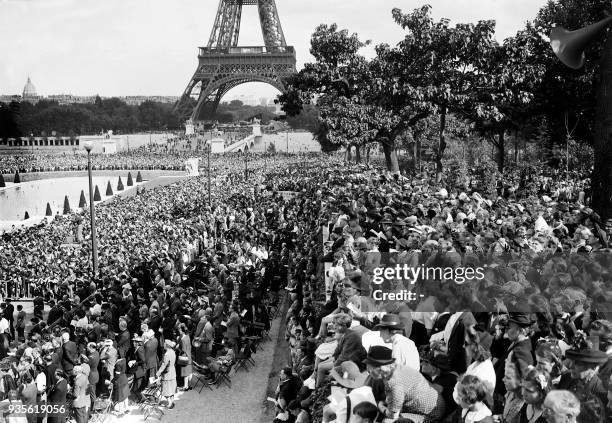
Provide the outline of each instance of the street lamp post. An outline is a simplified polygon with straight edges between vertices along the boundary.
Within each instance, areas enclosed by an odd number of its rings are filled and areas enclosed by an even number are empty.
[[[211,140],[207,140],[206,142],[207,148],[207,158],[208,164],[207,162],[208,170],[208,205],[212,212],[211,203],[211,178],[210,157],[211,149],[212,145]]]
[[[246,150],[244,154],[245,160],[245,182],[248,178],[248,156]]]
[[[94,198],[92,177],[91,153],[93,146],[92,142],[86,142],[84,145],[88,155],[88,172],[89,186],[90,208],[90,220],[92,235],[92,252],[93,272],[93,276],[97,277],[98,265],[97,242],[95,219],[94,206]]]

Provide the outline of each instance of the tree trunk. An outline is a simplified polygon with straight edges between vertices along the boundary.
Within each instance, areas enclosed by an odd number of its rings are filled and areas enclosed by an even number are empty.
[[[394,141],[387,140],[382,141],[385,158],[387,169],[391,172],[399,172],[399,167],[397,155]]]
[[[517,166],[519,157],[518,157],[519,139],[518,141],[517,131],[515,131],[514,138],[514,164]]]
[[[355,148],[355,159],[356,163],[361,163],[361,149],[359,145],[356,145]]]
[[[349,162],[352,160],[352,145],[349,145],[347,148],[347,152],[346,161]]]
[[[370,148],[371,150],[370,146],[367,146],[366,149],[366,164],[368,164],[369,166],[370,160]]]
[[[422,138],[418,137],[416,142],[417,162],[417,170],[420,174],[421,172],[421,168],[422,164],[421,157],[421,139]]]
[[[612,62],[612,32],[608,32],[606,43],[602,55],[600,69],[600,85],[597,92],[596,114],[593,145],[594,149],[594,167],[591,180],[592,201],[593,209],[605,220],[612,217],[612,122],[609,117],[612,113]]]
[[[443,167],[442,160],[446,146],[445,136],[446,116],[447,111],[446,106],[443,106],[440,111],[440,122],[439,139],[439,143],[436,155],[436,181],[440,182],[442,178]]]
[[[497,159],[498,169],[500,173],[503,172],[505,159],[505,146],[504,129],[500,129],[498,133],[497,154]]]
[[[418,137],[416,137],[415,141],[413,144],[413,159],[414,169],[415,173],[419,172],[418,159]]]

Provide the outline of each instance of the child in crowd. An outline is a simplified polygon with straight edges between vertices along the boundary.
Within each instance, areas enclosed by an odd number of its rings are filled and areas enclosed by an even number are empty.
[[[374,423],[378,416],[378,408],[373,404],[369,402],[362,402],[353,407],[353,413],[351,417],[350,423]]]
[[[458,382],[455,389],[454,398],[461,409],[460,418],[456,422],[469,423],[474,423],[492,415],[491,409],[484,403],[487,396],[487,388],[484,382],[477,377],[472,375],[464,375]]]

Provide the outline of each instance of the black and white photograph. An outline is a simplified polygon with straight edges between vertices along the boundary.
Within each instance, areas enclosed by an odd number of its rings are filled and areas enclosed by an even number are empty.
[[[612,423],[612,0],[0,0],[0,423]]]

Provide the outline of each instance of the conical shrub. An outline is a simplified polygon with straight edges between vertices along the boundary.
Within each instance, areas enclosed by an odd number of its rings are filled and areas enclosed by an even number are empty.
[[[142,177],[140,171],[138,171],[136,179],[137,184],[138,183],[142,182]]]
[[[84,192],[84,190],[82,190],[80,196],[79,204],[79,208],[82,208],[86,207],[86,200]]]
[[[16,171],[14,178],[14,183],[20,183],[20,178],[19,171]]]
[[[128,173],[127,182],[127,186],[133,186],[133,182],[131,172]]]
[[[97,185],[96,185],[94,193],[94,201],[101,201],[101,197],[99,189]]]
[[[1,172],[0,174],[0,188],[6,187],[6,184],[3,176]]]
[[[124,190],[124,188],[121,177],[119,175],[119,182],[118,180],[117,190],[120,191]]]
[[[28,212],[26,211],[24,216],[24,220],[28,220],[30,217]]]
[[[64,201],[63,213],[64,215],[69,214],[70,214],[70,207],[68,197],[66,194]]]
[[[47,202],[45,215],[48,216],[53,216],[52,210],[50,204],[48,203]]]
[[[113,195],[113,191],[111,186],[110,181],[108,181],[107,185],[106,194],[104,195],[108,196],[112,196]]]

